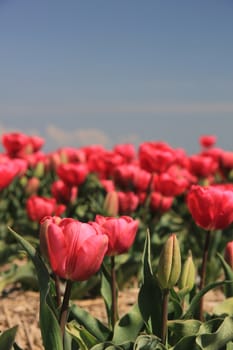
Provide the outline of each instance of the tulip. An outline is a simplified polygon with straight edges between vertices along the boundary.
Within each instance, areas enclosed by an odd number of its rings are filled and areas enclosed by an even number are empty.
[[[232,269],[233,271],[233,241],[231,241],[227,243],[225,248],[224,257],[226,261]]]
[[[190,190],[187,196],[187,204],[193,218],[197,225],[207,230],[211,230],[224,229],[230,225],[233,221],[233,191],[228,189],[223,186],[208,186],[204,187],[199,185],[193,185]]]
[[[102,228],[105,234],[108,236],[109,240],[108,245],[108,249],[106,254],[110,256],[121,254],[129,250],[133,243],[137,232],[139,222],[128,216],[122,216],[118,218],[112,217],[106,217],[99,215],[97,215],[95,220]]]
[[[160,255],[158,266],[158,273],[157,275],[159,283],[162,289],[169,289],[173,288],[176,284],[180,276],[181,270],[181,258],[179,244],[175,234],[171,234],[164,246],[162,251]]]
[[[195,281],[195,266],[192,258],[192,254],[190,250],[188,257],[184,263],[181,273],[179,281],[179,287],[181,290],[185,290],[185,292],[190,292],[193,288]]]
[[[73,281],[81,281],[86,280],[93,275],[99,270],[108,247],[108,238],[102,231],[99,225],[95,223],[85,223],[69,218],[61,219],[54,217],[46,217],[41,221],[40,242],[41,248],[48,257],[52,271],[61,278]]]
[[[118,193],[115,191],[111,191],[109,192],[108,192],[105,198],[104,204],[104,208],[103,208],[107,215],[112,216],[117,216],[118,214],[119,208]]]
[[[26,208],[28,217],[33,221],[40,222],[41,219],[45,216],[49,216],[54,215],[58,216],[62,214],[65,210],[67,208],[63,205],[58,205],[55,199],[56,198],[49,198],[35,195],[31,195],[33,196],[29,197],[26,203]]]

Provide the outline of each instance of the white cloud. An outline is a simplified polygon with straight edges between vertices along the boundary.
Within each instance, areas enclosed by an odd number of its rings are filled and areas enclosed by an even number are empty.
[[[76,129],[72,131],[65,130],[58,127],[54,125],[49,125],[46,129],[46,133],[47,137],[52,143],[57,145],[57,147],[71,146],[76,147],[93,144],[100,144],[105,147],[109,147],[111,143],[110,139],[102,130],[93,128],[81,129]]]

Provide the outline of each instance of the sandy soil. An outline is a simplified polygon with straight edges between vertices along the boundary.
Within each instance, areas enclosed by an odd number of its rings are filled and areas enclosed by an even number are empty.
[[[10,327],[17,325],[19,326],[16,339],[17,344],[24,350],[40,350],[44,349],[42,344],[40,331],[38,322],[39,312],[39,294],[36,292],[28,291],[24,291],[20,290],[13,290],[0,298],[0,332]],[[104,303],[102,298],[95,298],[97,299],[73,301],[90,312],[93,316],[98,318],[104,322],[106,322],[106,317]],[[119,313],[121,317],[133,305],[137,298],[138,288],[131,288],[120,292],[118,301],[119,307]],[[224,297],[221,292],[217,290],[218,291],[211,291],[205,295],[205,310],[210,312],[216,303],[224,299]]]

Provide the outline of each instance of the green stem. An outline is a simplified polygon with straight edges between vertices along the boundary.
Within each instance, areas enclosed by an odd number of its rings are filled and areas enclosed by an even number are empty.
[[[57,307],[59,308],[61,305],[61,297],[60,282],[59,276],[56,274],[54,274],[55,287],[56,293]]]
[[[118,318],[117,298],[117,289],[116,280],[115,261],[115,256],[111,256],[111,284],[112,300],[111,319],[111,324],[113,330],[116,322],[117,322]]]
[[[211,232],[210,230],[206,232],[206,236],[203,253],[202,260],[202,262],[200,274],[200,281],[199,290],[201,290],[204,288],[205,284],[206,275],[206,271],[208,256],[209,245],[210,245]],[[203,321],[203,312],[204,302],[204,298],[202,297],[200,301],[199,310],[199,317],[200,321]]]
[[[162,313],[162,342],[165,346],[166,342],[167,332],[167,328],[168,310],[169,293],[169,289],[165,289],[164,291],[163,289],[163,296]]]
[[[72,287],[72,281],[68,280],[67,279],[65,292],[61,308],[60,317],[60,327],[62,335],[62,337],[64,337],[65,327],[67,321],[67,317],[69,305],[69,301]]]

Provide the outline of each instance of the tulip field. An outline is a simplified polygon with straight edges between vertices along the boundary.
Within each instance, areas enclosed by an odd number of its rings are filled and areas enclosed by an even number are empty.
[[[233,350],[233,151],[220,148],[214,135],[200,135],[198,142],[199,152],[191,155],[181,148],[174,148],[165,141],[157,140],[143,142],[137,147],[132,144],[117,144],[111,149],[92,144],[81,147],[63,147],[50,152],[43,152],[44,139],[19,132],[12,132],[1,135],[2,150],[0,159],[0,303],[11,296],[15,288],[24,293],[32,291],[38,294],[39,300],[38,319],[42,348],[46,350],[147,350]],[[33,345],[22,347],[18,337],[22,323],[0,329],[0,350],[31,350]],[[122,315],[119,311],[119,293],[136,287],[137,292],[133,305]],[[90,303],[99,297],[103,302],[105,315],[104,319],[94,316],[81,302],[88,299]],[[205,308],[204,299],[210,291],[218,291],[222,297],[210,311]]]

